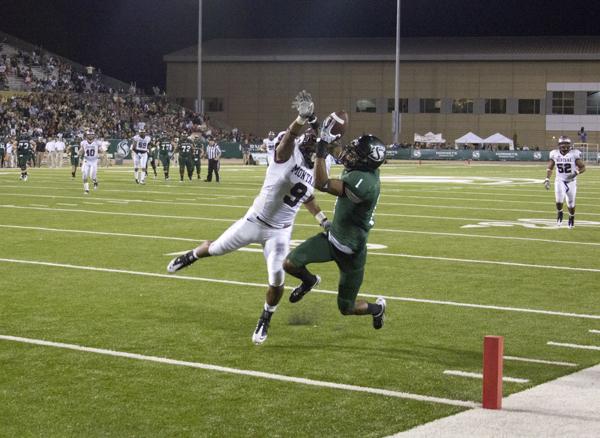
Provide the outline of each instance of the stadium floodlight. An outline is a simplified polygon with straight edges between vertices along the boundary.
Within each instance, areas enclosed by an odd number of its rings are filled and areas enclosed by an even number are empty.
[[[203,112],[202,97],[202,5],[202,0],[198,0],[198,6],[199,10],[198,17],[198,36],[197,59],[197,99],[195,108],[197,112],[201,113]]]
[[[400,89],[400,36],[401,14],[401,0],[397,0],[396,29],[396,43],[395,66],[395,97],[393,117],[393,143],[396,144],[399,142],[399,136],[401,129],[401,120],[399,100]]]

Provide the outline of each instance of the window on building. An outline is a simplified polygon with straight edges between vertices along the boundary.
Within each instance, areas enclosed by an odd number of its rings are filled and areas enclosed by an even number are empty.
[[[205,111],[208,112],[220,112],[224,111],[224,99],[222,98],[212,97],[214,98],[206,98],[204,99],[205,107]]]
[[[594,91],[590,92],[587,92],[586,109],[586,114],[592,114],[596,115],[600,114],[600,91]]]
[[[408,99],[406,98],[400,98],[399,101],[399,109],[400,113],[408,113]],[[394,104],[394,99],[392,98],[388,98],[388,100],[387,109],[388,113],[392,113],[395,109]]]
[[[540,99],[518,99],[518,114],[540,114]]]
[[[356,101],[356,112],[363,112],[374,113],[377,111],[376,104],[376,99],[368,98],[361,98]]]
[[[559,91],[552,93],[552,114],[574,114],[574,92],[570,91]]]
[[[420,99],[420,113],[441,113],[441,99],[429,98]]]
[[[474,103],[473,99],[466,99],[462,98],[464,99],[454,99],[452,107],[452,113],[473,113]]]
[[[506,99],[485,99],[485,113],[490,114],[506,114]]]

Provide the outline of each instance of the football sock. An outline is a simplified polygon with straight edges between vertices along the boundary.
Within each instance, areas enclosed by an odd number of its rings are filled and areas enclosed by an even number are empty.
[[[368,313],[372,314],[373,315],[378,315],[382,310],[382,306],[378,304],[367,303],[368,309]]]
[[[273,306],[272,306],[265,302],[264,305],[264,310],[271,313],[275,312],[277,308],[277,305]]]
[[[85,191],[89,191],[89,183],[85,182],[87,183],[84,183],[84,189]]]

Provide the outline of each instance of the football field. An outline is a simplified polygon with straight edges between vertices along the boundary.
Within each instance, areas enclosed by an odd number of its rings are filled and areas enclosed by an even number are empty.
[[[222,166],[222,183],[179,182],[174,168],[171,181],[148,179],[145,186],[135,185],[131,168],[98,169],[99,189],[84,196],[79,175],[72,181],[69,169],[32,169],[28,182],[20,182],[17,170],[0,168],[0,436],[385,436],[474,407],[481,403],[481,380],[461,373],[481,373],[483,336],[500,335],[505,337],[505,375],[516,380],[504,382],[505,396],[600,363],[600,168],[591,165],[578,179],[576,228],[563,227],[555,227],[554,191],[544,191],[545,162],[533,165],[438,163],[395,162],[381,167],[382,188],[369,248],[363,295],[387,297],[388,314],[383,330],[373,331],[370,317],[343,317],[336,308],[337,270],[334,264],[313,265],[323,282],[299,303],[290,304],[286,290],[263,346],[252,345],[251,336],[264,302],[267,278],[261,247],[256,245],[225,256],[204,259],[172,276],[165,271],[170,259],[205,239],[214,239],[248,210],[263,181],[265,167]],[[300,210],[293,233],[294,245],[321,231],[309,212]],[[318,192],[317,201],[331,218],[335,197]],[[297,286],[295,278],[286,277],[286,287]]]

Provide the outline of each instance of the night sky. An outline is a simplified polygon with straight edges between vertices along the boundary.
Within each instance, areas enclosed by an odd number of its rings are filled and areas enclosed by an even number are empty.
[[[2,0],[0,30],[36,44],[86,65],[91,64],[101,68],[106,73],[124,81],[137,81],[137,85],[149,88],[154,85],[164,86],[165,78],[164,54],[195,44],[197,37],[198,0]],[[203,0],[204,40],[215,38],[336,37],[395,37],[396,0]],[[600,35],[600,0],[402,0],[402,36],[585,35]]]

